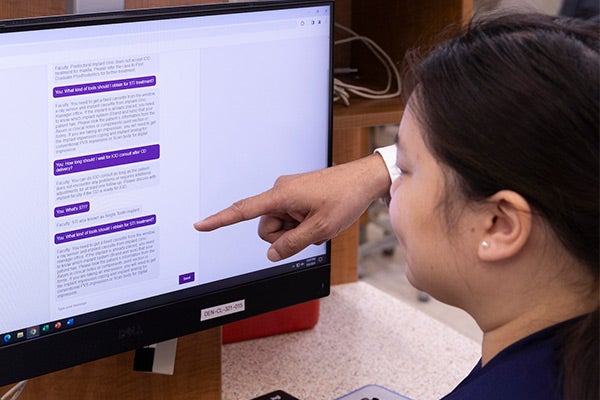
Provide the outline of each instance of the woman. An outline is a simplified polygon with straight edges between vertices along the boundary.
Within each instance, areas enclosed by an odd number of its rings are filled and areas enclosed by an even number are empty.
[[[286,257],[309,244],[327,240],[354,221],[374,199],[390,190],[390,220],[407,259],[407,278],[415,286],[442,301],[467,310],[483,330],[482,357],[476,368],[446,399],[598,399],[598,195],[599,75],[600,65],[598,25],[584,21],[531,14],[503,16],[477,21],[434,49],[423,61],[411,61],[404,94],[410,94],[399,131],[396,157],[374,155],[355,162],[303,175],[280,178],[272,190],[241,202],[195,225],[198,230],[207,230],[262,215],[258,234],[273,243],[267,255],[274,261]]]

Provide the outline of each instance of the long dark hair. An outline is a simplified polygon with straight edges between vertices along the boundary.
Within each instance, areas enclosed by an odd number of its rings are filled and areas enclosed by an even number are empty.
[[[600,49],[598,24],[588,21],[534,14],[512,14],[477,19],[454,33],[454,37],[437,46],[424,60],[415,61],[413,52],[408,58],[408,72],[404,94],[414,92],[410,100],[425,131],[425,141],[432,152],[442,163],[455,171],[461,192],[468,200],[482,200],[503,189],[515,190],[528,200],[533,210],[544,217],[568,251],[589,268],[598,287],[599,265],[599,189]],[[579,321],[564,341],[565,348],[562,354],[564,394],[567,399],[598,399],[598,309]]]

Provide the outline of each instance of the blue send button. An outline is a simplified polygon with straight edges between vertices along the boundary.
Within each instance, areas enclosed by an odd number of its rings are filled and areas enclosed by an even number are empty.
[[[187,284],[185,283],[193,282],[195,279],[195,274],[194,272],[190,272],[190,273],[183,274],[179,276],[179,284]]]

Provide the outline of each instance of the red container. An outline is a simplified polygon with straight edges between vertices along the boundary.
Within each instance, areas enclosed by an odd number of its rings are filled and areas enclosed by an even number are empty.
[[[222,339],[224,344],[263,337],[284,333],[309,329],[313,328],[317,324],[319,317],[319,313],[320,299],[310,301],[245,319],[224,325],[222,329]]]

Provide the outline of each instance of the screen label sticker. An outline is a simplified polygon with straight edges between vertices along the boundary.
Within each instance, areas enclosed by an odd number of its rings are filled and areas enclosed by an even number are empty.
[[[228,315],[244,311],[245,309],[245,299],[236,301],[216,306],[204,309],[201,310],[201,314],[200,321],[204,321],[225,316]]]

